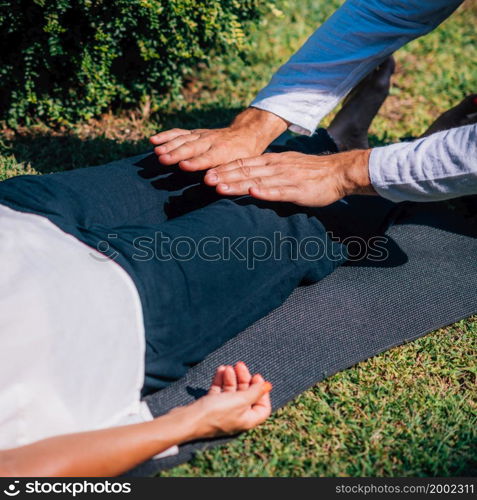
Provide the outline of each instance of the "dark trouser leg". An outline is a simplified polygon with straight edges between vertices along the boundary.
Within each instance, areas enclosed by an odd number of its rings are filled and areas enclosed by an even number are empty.
[[[198,184],[184,187],[184,180],[190,182],[191,176],[180,172],[153,177],[134,180],[137,172],[119,167],[98,167],[58,174],[19,177],[0,183],[0,202],[20,210],[44,215],[65,231],[92,247],[101,249],[100,243],[106,241],[110,248],[105,253],[125,269],[135,282],[141,298],[147,339],[145,392],[156,390],[181,377],[189,366],[199,361],[224,342],[282,303],[301,281],[317,281],[330,272],[343,258],[342,246],[333,245],[326,237],[324,228],[317,218],[295,206],[257,202],[248,198],[210,202],[215,197]],[[185,214],[188,209],[208,203],[205,207]],[[171,252],[179,255],[167,258]],[[188,257],[189,247],[193,253]]]
[[[145,393],[165,387],[168,383],[181,377],[191,365],[199,361],[226,341],[282,303],[300,282],[314,282],[328,274],[343,260],[344,248],[329,240],[322,225],[317,218],[300,213],[290,206],[288,215],[282,210],[280,215],[266,205],[261,206],[244,199],[235,201],[223,200],[159,225],[107,228],[118,236],[111,244],[118,253],[117,260],[130,274],[138,287],[143,306],[147,340]]]
[[[192,175],[173,168],[165,172],[152,155],[139,162],[90,168],[42,176],[23,176],[0,183],[0,202],[19,210],[44,215],[65,231],[94,248],[103,240],[111,245],[108,253],[131,275],[138,289],[143,305],[147,339],[145,392],[160,388],[183,375],[188,367],[277,306],[303,281],[316,281],[332,271],[342,256],[342,249],[325,238],[324,228],[315,216],[322,217],[331,223],[339,218],[346,220],[351,211],[344,205],[316,211],[281,204],[275,205],[258,202],[249,199],[215,201],[219,198],[208,188],[200,184],[202,174]],[[158,259],[152,243],[157,242],[156,233],[170,239],[163,242],[162,252],[173,251],[179,237],[197,253],[208,237],[208,243],[202,247],[202,256],[195,253],[189,258]],[[327,250],[326,256],[318,259],[320,240]],[[275,253],[278,246],[281,253],[264,258],[255,252]],[[230,246],[228,256],[219,246]],[[301,252],[293,252],[302,243]],[[182,255],[181,245],[175,249]]]

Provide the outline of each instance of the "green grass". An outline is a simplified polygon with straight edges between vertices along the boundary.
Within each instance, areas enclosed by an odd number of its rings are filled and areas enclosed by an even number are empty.
[[[225,446],[205,452],[189,463],[162,474],[166,476],[345,476],[368,475],[384,476],[477,475],[477,317],[473,317],[362,363],[315,386],[272,417],[266,424]],[[216,60],[212,67],[199,69],[184,91],[182,98],[160,113],[149,116],[140,110],[107,113],[98,119],[66,129],[52,130],[42,124],[15,131],[3,129],[0,139],[0,179],[26,173],[41,173],[98,164],[144,151],[148,147],[146,137],[154,131],[172,126],[209,127],[225,124],[240,109],[246,106],[272,73],[341,2],[335,1],[304,0],[297,10],[294,2],[281,0],[274,3],[282,10],[271,12],[251,34],[252,51],[245,62],[233,55]],[[458,102],[464,95],[477,91],[477,46],[475,42],[477,3],[468,1],[457,13],[432,34],[413,42],[396,54],[397,66],[391,94],[370,130],[373,144],[389,143],[407,135],[419,135],[442,110]]]
[[[189,464],[178,467],[162,475],[175,476],[383,476],[477,475],[477,412],[476,389],[477,324],[475,320],[463,321],[405,346],[393,349],[319,383],[276,414],[264,425],[223,447],[205,452]]]

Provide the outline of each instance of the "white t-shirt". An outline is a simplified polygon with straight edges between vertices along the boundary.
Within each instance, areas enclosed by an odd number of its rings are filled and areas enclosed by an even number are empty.
[[[47,219],[37,215],[22,213],[0,205],[0,431],[0,449],[12,448],[55,435],[103,428],[148,420],[152,417],[145,403],[140,402],[140,393],[144,379],[145,339],[141,304],[137,290],[129,275],[117,264],[61,230]]]

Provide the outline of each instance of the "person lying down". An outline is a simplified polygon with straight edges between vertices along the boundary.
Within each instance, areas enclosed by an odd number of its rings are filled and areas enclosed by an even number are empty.
[[[270,414],[270,385],[258,374],[252,376],[245,363],[218,367],[207,395],[188,406],[175,409],[167,414],[154,419],[142,397],[166,387],[229,339],[281,304],[299,284],[317,282],[346,260],[346,248],[326,233],[330,219],[327,209],[316,209],[259,201],[246,196],[224,199],[203,182],[203,174],[186,172],[159,164],[154,154],[106,165],[40,176],[20,176],[0,182],[0,294],[0,353],[0,476],[109,476],[121,474],[153,456],[175,453],[175,446],[187,441],[250,429],[264,421]],[[313,154],[333,152],[366,140],[368,126],[387,94],[392,67],[388,62],[366,79],[351,96],[329,128],[339,145],[323,130],[312,140]],[[344,218],[352,221],[353,207],[345,203]],[[358,114],[362,120],[358,135],[355,124]]]
[[[262,422],[270,413],[269,386],[260,375],[251,376],[245,364],[218,368],[208,394],[193,404],[154,419],[141,397],[166,387],[220,345],[281,304],[301,282],[317,282],[346,259],[341,244],[331,241],[319,219],[296,206],[278,210],[271,204],[254,202],[252,198],[221,199],[192,176],[162,168],[153,153],[135,161],[38,176],[19,176],[0,182],[0,291],[2,298],[0,305],[0,474],[8,476],[115,476],[183,441],[246,430]],[[301,242],[308,240],[323,252],[316,256],[296,251]]]

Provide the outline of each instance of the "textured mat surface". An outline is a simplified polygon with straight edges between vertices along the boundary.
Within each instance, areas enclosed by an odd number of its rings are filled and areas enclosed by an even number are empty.
[[[164,390],[147,398],[147,402],[155,417],[176,406],[188,403],[204,394],[216,367],[221,364],[231,364],[243,359],[253,371],[259,371],[274,384],[273,405],[276,410],[322,379],[392,347],[415,339],[435,329],[477,313],[477,226],[475,219],[467,218],[449,210],[442,205],[426,204],[405,210],[386,234],[389,257],[382,262],[363,261],[341,267],[316,285],[298,288],[286,303],[227,343],[190,371],[187,376]],[[131,471],[131,475],[146,476],[190,460],[195,451],[218,445],[231,438],[192,443],[182,446],[178,455],[155,461],[150,461]]]

